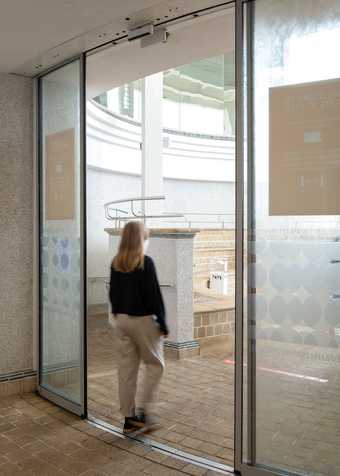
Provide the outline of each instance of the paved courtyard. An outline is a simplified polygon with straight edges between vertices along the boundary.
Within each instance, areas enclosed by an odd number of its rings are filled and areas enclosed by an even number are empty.
[[[313,476],[340,476],[340,353],[338,349],[271,342],[258,340],[257,348],[257,460],[263,464]]]
[[[256,392],[257,460],[260,464],[286,469],[311,476],[340,476],[340,471],[340,361],[340,350],[336,349],[263,340],[258,339],[257,346]],[[154,439],[185,451],[229,465],[233,465],[233,436],[234,372],[233,357],[224,352],[222,347],[205,351],[202,355],[177,361],[169,360],[159,393],[159,402],[156,409],[162,428],[153,434]],[[106,326],[106,319],[100,319],[90,325],[89,340],[89,412],[117,426],[121,426],[117,396],[117,373],[115,359],[115,344],[113,335]]]
[[[233,466],[234,410],[233,406],[234,396],[234,370],[232,365],[227,365],[224,360],[232,358],[221,346],[208,349],[202,355],[178,360],[167,360],[165,373],[163,377],[155,410],[161,425],[160,429],[152,433],[152,438],[157,441],[196,455],[207,457],[217,462]],[[98,418],[104,419],[114,425],[121,427],[122,419],[119,413],[115,338],[113,332],[106,322],[106,316],[92,316],[89,325],[89,372],[88,381],[89,413]]]

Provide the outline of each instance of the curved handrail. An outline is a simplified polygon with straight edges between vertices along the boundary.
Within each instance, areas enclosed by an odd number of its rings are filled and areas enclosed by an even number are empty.
[[[156,215],[152,215],[140,212],[136,212],[134,206],[135,202],[142,202],[160,200],[165,200],[165,196],[147,196],[145,197],[135,197],[124,199],[115,200],[104,204],[105,213],[105,217],[109,220],[115,221],[115,227],[120,227],[121,221],[127,221],[135,219],[139,219],[145,221],[146,223],[146,219],[165,218],[181,218],[185,215],[173,213],[164,213]],[[120,210],[122,209],[112,207],[112,205],[119,204],[123,203],[130,203],[130,211],[131,215],[126,211]],[[110,214],[112,210],[116,214],[114,215]],[[122,212],[125,216],[118,215]]]
[[[123,199],[115,200],[104,204],[104,207],[115,204],[132,202],[136,201],[140,201],[159,200],[165,200],[165,196],[147,196],[145,197],[135,197]]]
[[[228,213],[195,212],[177,213],[169,213],[165,212],[160,214],[148,214],[135,211],[135,202],[141,202],[165,200],[166,196],[160,196],[133,197],[129,198],[121,199],[111,201],[104,204],[105,214],[105,218],[115,222],[115,228],[120,228],[122,222],[138,219],[143,220],[145,223],[147,219],[162,219],[166,223],[171,223],[170,218],[182,218],[183,220],[172,221],[172,223],[185,223],[190,229],[194,223],[195,224],[203,223],[220,224],[223,228],[227,225],[233,224],[234,218],[234,214]],[[130,214],[128,211],[112,206],[124,203],[130,203]],[[212,221],[193,219],[189,217],[203,217],[203,216],[216,218],[216,220]],[[226,219],[227,216],[230,219]]]

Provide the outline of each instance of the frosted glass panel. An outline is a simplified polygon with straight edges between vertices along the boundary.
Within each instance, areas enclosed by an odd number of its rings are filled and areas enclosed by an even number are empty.
[[[41,359],[40,368],[40,385],[46,389],[75,403],[80,403],[81,395],[80,363],[81,347],[81,313],[80,228],[80,182],[81,170],[79,140],[80,121],[79,112],[79,60],[45,76],[41,81],[42,140],[41,186],[42,190],[41,213]]]
[[[254,64],[255,210],[256,240],[252,245],[251,287],[255,292],[252,299],[252,310],[256,323],[256,464],[311,475],[340,475],[340,406],[339,391],[340,363],[340,209],[338,205],[340,166],[339,104],[340,96],[340,58],[338,52],[340,37],[340,4],[336,1],[311,2],[307,0],[256,0],[255,5]]]

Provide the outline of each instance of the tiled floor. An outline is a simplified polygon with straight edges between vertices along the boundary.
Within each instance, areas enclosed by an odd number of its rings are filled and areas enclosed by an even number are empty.
[[[181,476],[185,475],[202,476],[216,476],[220,474],[185,462],[154,451],[146,447],[103,431],[47,402],[34,394],[27,394],[20,397],[0,398],[0,476],[59,476],[66,475],[103,476],[110,475],[121,476]]]
[[[155,410],[162,428],[151,435],[154,440],[193,454],[209,458],[217,462],[233,466],[234,410],[234,371],[233,366],[226,364],[225,360],[232,358],[222,347],[206,351],[203,355],[175,361],[167,360],[165,373],[163,377]],[[121,426],[122,420],[119,410],[117,382],[116,349],[114,334],[107,324],[106,316],[93,316],[89,322],[89,372],[88,379],[89,411],[92,415],[105,420],[116,426]]]

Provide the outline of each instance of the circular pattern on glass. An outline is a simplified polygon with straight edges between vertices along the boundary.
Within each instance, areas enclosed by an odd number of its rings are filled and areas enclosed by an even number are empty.
[[[257,255],[258,253],[260,256],[265,249],[266,247],[266,241],[264,240],[259,240],[254,243],[254,248]]]
[[[69,258],[67,254],[62,254],[61,259],[61,266],[63,270],[64,270],[68,269],[69,265]]]
[[[282,258],[286,259],[288,251],[287,250],[287,242],[281,241],[273,241],[271,244],[271,249],[275,257],[276,256],[278,258]]]
[[[301,271],[300,267],[296,265],[293,265],[288,268],[287,269],[288,276],[287,277],[287,287],[293,292],[298,290],[301,284]]]
[[[69,242],[68,238],[64,238],[66,239],[61,240],[61,244],[63,248],[66,248],[67,247]]]
[[[57,254],[54,254],[53,257],[52,261],[53,261],[54,266],[55,266],[57,267],[59,262],[59,258]]]
[[[262,320],[265,319],[267,312],[267,305],[266,301],[264,297],[259,295],[253,295],[252,298],[252,304],[255,308],[255,315],[256,321]]]
[[[67,279],[63,278],[61,281],[61,287],[63,290],[67,290],[69,287],[69,283]]]
[[[262,287],[265,285],[267,277],[267,272],[265,268],[259,263],[256,264],[252,266],[254,266],[255,277],[256,287]]]
[[[280,324],[285,320],[287,313],[287,306],[284,300],[281,296],[276,296],[271,300],[270,305],[270,316],[273,321],[278,324]]]
[[[302,322],[303,320],[303,303],[296,297],[294,297],[288,304],[287,306],[288,314],[290,318],[294,324],[298,324]]]
[[[328,324],[335,327],[340,325],[340,303],[336,303],[334,302],[327,304],[327,305],[325,309],[325,319]]]
[[[272,284],[276,289],[281,290],[285,288],[287,288],[287,286],[289,279],[289,271],[287,267],[282,264],[278,263],[276,263],[273,267],[270,272],[270,280]]]
[[[321,259],[320,258],[322,254],[320,248],[320,242],[316,241],[312,241],[310,242],[304,242],[302,248],[302,252],[308,262],[316,262]]]
[[[305,336],[304,343],[307,345],[317,346],[318,343],[316,338],[314,334],[313,335],[312,333]]]
[[[42,282],[43,288],[47,288],[48,286],[49,281],[49,277],[47,273],[43,273],[42,276]]]
[[[47,251],[43,249],[41,257],[42,263],[43,266],[47,266],[48,264],[48,256],[49,256]]]
[[[322,312],[319,303],[316,299],[312,298],[307,298],[303,306],[303,318],[305,323],[312,328],[320,321]]]
[[[339,264],[329,264],[326,269],[325,277],[325,281],[328,288],[332,290],[337,289],[340,287],[339,271]]]
[[[320,272],[321,274],[320,268],[317,267],[313,264],[308,264],[303,270],[301,274],[301,283],[304,288],[312,294],[314,294],[318,292],[320,288],[320,284],[322,281],[320,278]]]

